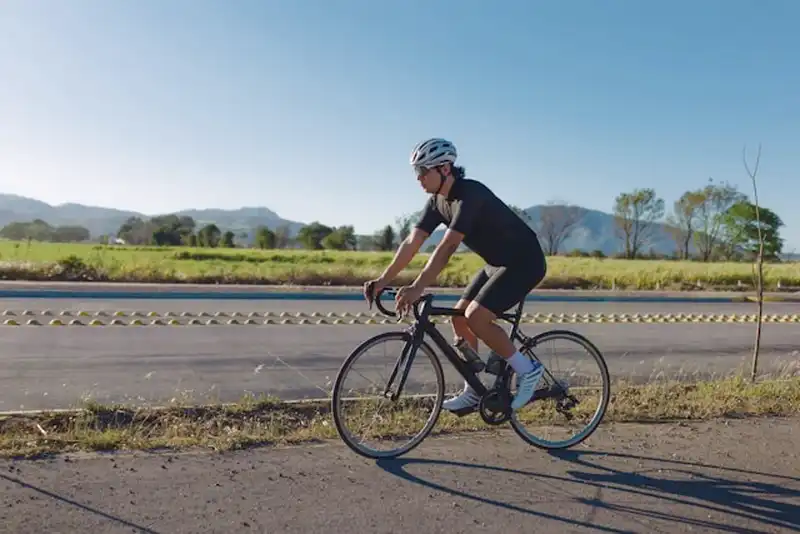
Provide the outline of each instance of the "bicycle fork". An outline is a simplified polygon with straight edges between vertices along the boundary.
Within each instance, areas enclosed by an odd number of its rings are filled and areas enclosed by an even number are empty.
[[[416,355],[418,349],[422,342],[424,332],[412,327],[411,330],[411,340],[407,342],[401,354],[396,361],[396,362],[386,386],[383,392],[383,397],[391,399],[393,402],[397,400],[406,382],[409,371]],[[402,367],[402,374],[400,382],[395,392],[390,394],[391,387],[393,382]]]

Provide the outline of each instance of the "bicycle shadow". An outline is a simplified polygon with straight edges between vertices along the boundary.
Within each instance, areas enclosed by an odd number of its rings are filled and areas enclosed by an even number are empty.
[[[412,466],[436,466],[482,470],[490,472],[520,475],[549,482],[568,492],[564,485],[574,484],[597,489],[592,498],[572,495],[573,501],[591,508],[584,516],[591,518],[597,508],[620,514],[642,525],[646,532],[655,529],[647,520],[654,520],[716,530],[721,532],[758,533],[763,531],[737,526],[737,519],[752,521],[762,528],[768,526],[800,532],[800,505],[776,500],[800,499],[800,478],[684,461],[669,458],[594,451],[549,451],[550,455],[582,469],[568,469],[563,476],[532,471],[446,460],[409,459],[379,460],[375,463],[390,474],[420,485],[486,504],[576,526],[607,532],[630,532],[609,526],[603,526],[509,503],[445,486],[410,473],[407,469]],[[606,502],[601,497],[603,490],[617,491],[647,499],[658,499],[660,506],[638,507],[625,502]],[[631,460],[656,464],[643,471],[599,464],[588,460],[594,456],[605,459]],[[688,517],[687,508],[719,513],[734,520],[727,524]],[[747,478],[764,478],[770,482],[733,480],[734,473]],[[664,504],[681,506],[676,513],[664,512]],[[707,471],[714,471],[722,474],[710,475]],[[677,474],[680,479],[666,477]],[[787,488],[792,483],[797,489]]]
[[[149,528],[129,521],[119,517],[81,503],[48,490],[26,482],[18,478],[0,473],[0,478],[16,485],[43,495],[52,499],[79,509],[99,516],[111,521],[130,528],[135,532],[139,532],[145,534],[159,534],[158,532]]]

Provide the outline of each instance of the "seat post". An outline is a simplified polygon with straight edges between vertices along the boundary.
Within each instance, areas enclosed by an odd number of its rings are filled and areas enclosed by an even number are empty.
[[[525,302],[529,293],[526,294],[520,301],[517,306],[515,314],[515,318],[510,335],[512,342],[518,330],[520,322],[521,322],[522,314]]]

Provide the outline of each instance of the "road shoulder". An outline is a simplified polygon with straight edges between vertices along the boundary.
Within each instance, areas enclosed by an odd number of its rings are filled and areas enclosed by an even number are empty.
[[[0,521],[12,532],[144,532],[151,533],[228,532],[397,532],[411,528],[419,533],[446,533],[490,530],[496,532],[776,532],[800,531],[800,416],[685,423],[604,425],[584,446],[556,455],[527,446],[511,432],[431,438],[403,459],[377,463],[355,455],[338,442],[287,448],[268,448],[226,453],[75,455],[36,461],[0,461]]]

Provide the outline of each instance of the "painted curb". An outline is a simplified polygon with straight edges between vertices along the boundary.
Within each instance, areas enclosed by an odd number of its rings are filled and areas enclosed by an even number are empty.
[[[61,318],[45,319],[22,319],[10,318],[3,321],[2,326],[152,326],[275,325],[388,325],[411,324],[411,319],[386,318],[378,313],[294,312],[214,312],[149,312],[99,311],[95,312],[63,310],[57,314]],[[756,314],[670,313],[607,313],[524,313],[519,324],[730,324],[754,323],[758,320]],[[763,323],[800,324],[800,314],[764,314]],[[39,313],[26,310],[19,314],[23,317],[38,316],[52,318],[54,313],[47,309]],[[436,324],[449,323],[449,318],[436,317],[431,320]],[[1,314],[6,317],[18,317],[13,311],[7,310]],[[88,318],[83,320],[71,317]]]
[[[0,289],[0,299],[28,299],[147,300],[235,300],[252,301],[273,300],[296,301],[364,301],[363,295],[357,292],[268,292],[256,290],[247,292],[243,291],[177,291],[103,290],[99,291],[87,290],[17,289],[7,290]],[[589,303],[595,302],[614,303],[742,303],[751,301],[747,296],[711,296],[707,297],[691,296],[577,295],[564,295],[536,293],[528,296],[525,302],[566,302]],[[461,296],[457,293],[436,293],[436,302],[456,302]],[[770,302],[800,302],[800,299],[774,300],[780,297],[773,297]]]

